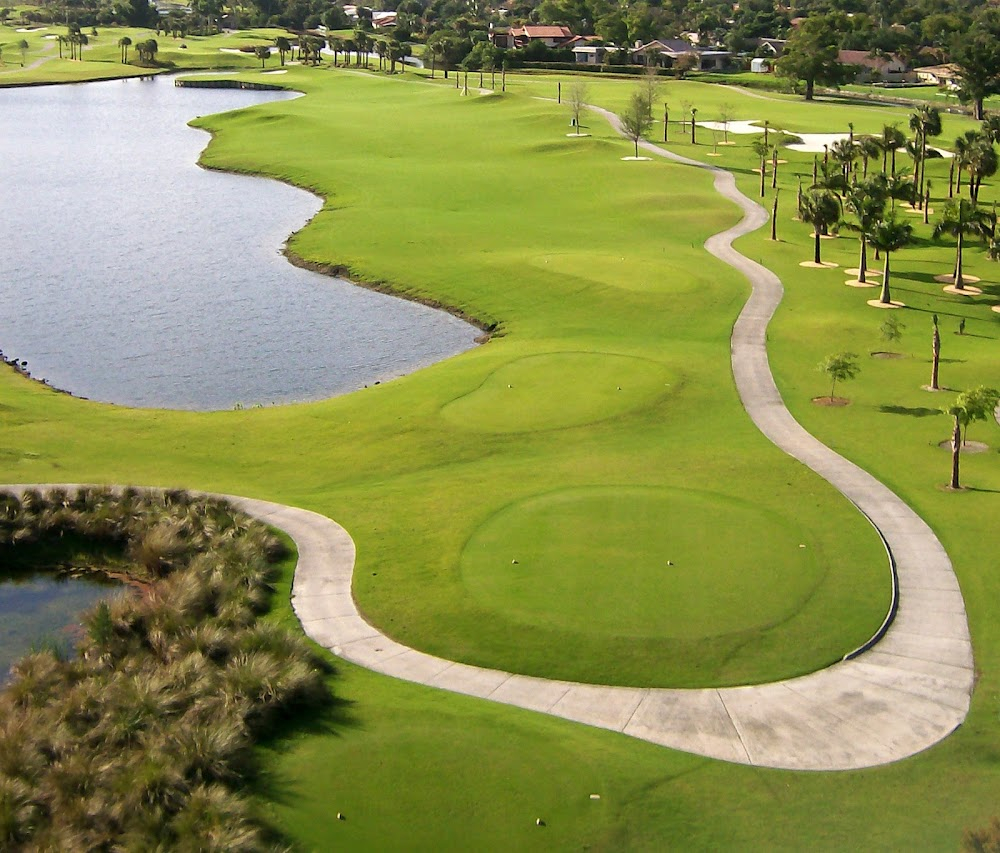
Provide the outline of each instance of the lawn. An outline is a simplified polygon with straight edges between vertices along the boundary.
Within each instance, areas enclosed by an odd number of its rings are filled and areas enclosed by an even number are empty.
[[[122,27],[97,28],[97,35],[87,29],[83,30],[89,41],[84,48],[82,61],[60,58],[56,36],[66,34],[67,28],[55,25],[33,28],[28,33],[19,25],[10,23],[0,26],[0,44],[4,48],[0,65],[0,87],[28,83],[63,83],[150,75],[175,67],[181,69],[259,69],[260,61],[251,54],[238,54],[230,51],[245,45],[272,44],[276,36],[283,34],[283,30],[266,28],[207,36],[189,34],[181,39],[164,34],[158,36],[153,30]],[[159,48],[156,58],[159,68],[145,68],[134,64],[136,56],[133,46],[128,52],[129,64],[121,64],[121,48],[117,42],[123,37],[130,37],[132,44],[152,38],[157,41]],[[22,52],[17,46],[21,40],[28,42],[22,69]],[[268,62],[272,68],[278,67],[277,57]]]
[[[409,73],[393,80],[295,68],[281,79],[309,96],[200,121],[216,133],[206,164],[271,175],[325,193],[329,204],[289,246],[306,259],[344,265],[358,278],[445,303],[501,329],[485,347],[403,379],[320,404],[206,414],[127,410],[73,400],[4,372],[0,379],[3,478],[13,481],[80,480],[192,486],[280,500],[322,511],[344,524],[359,545],[354,594],[366,615],[396,639],[451,658],[553,677],[653,685],[727,684],[796,674],[827,664],[872,632],[885,612],[889,584],[882,545],[865,521],[821,480],[780,454],[749,424],[732,388],[727,335],[747,293],[746,284],[699,249],[703,238],[735,221],[735,212],[711,193],[708,174],[664,162],[624,163],[629,147],[593,117],[590,138],[567,140],[568,109],[530,96],[555,96],[552,79],[509,75],[507,97],[468,97]],[[928,311],[969,316],[968,336],[946,335],[946,383],[958,388],[997,376],[996,323],[984,298],[958,302],[919,277],[948,268],[953,251],[927,243],[894,258],[905,297],[903,360],[866,359],[846,409],[820,408],[809,401],[827,388],[814,366],[828,351],[885,349],[865,293],[842,286],[841,272],[800,269],[811,248],[806,226],[790,221],[797,174],[811,170],[812,156],[788,153],[778,245],[754,234],[742,246],[783,275],[788,295],[769,336],[775,374],[791,411],[823,440],[885,480],[924,515],[949,548],[966,595],[982,678],[963,730],[926,754],[883,769],[843,774],[797,774],[729,766],[554,719],[394,681],[341,663],[333,686],[346,705],[269,748],[261,807],[303,848],[412,849],[801,847],[926,847],[955,849],[964,827],[985,823],[996,804],[996,630],[988,608],[1000,590],[983,554],[983,526],[1000,481],[994,452],[966,461],[967,493],[945,493],[947,419],[932,412],[947,396],[924,393]],[[674,109],[687,100],[708,120],[730,101],[734,118],[763,119],[796,132],[877,131],[887,120],[906,125],[906,111],[800,103],[693,83],[670,82],[663,95]],[[734,167],[747,193],[756,188],[746,136],[711,162]],[[619,109],[634,83],[592,80],[590,100]],[[853,261],[855,242],[845,237],[823,246],[843,266]],[[969,249],[969,271],[989,281],[994,268]],[[677,142],[679,152],[704,157],[713,146]],[[970,125],[949,117],[945,140]],[[981,439],[996,443],[996,426],[979,426]]]

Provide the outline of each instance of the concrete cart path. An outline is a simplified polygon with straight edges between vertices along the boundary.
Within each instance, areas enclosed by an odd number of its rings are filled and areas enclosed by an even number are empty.
[[[387,675],[611,729],[669,747],[729,761],[770,767],[818,770],[854,769],[891,762],[924,750],[950,734],[967,715],[973,683],[973,656],[961,592],[944,548],[924,522],[878,481],[813,438],[789,415],[774,384],[766,354],[766,327],[783,294],[778,277],[734,251],[730,242],[767,222],[767,212],[738,192],[731,173],[673,155],[647,142],[644,150],[713,172],[716,190],[744,210],[742,222],[705,243],[710,252],[747,275],[754,292],[735,325],[732,338],[733,371],[740,396],[752,419],[771,441],[830,481],[864,512],[884,537],[889,555],[893,596],[890,614],[868,647],[850,659],[813,674],[764,685],[718,689],[656,689],[613,687],[556,681],[481,668],[434,657],[393,641],[361,618],[351,594],[354,544],[342,528],[320,515],[242,499],[243,508],[288,531],[299,543],[300,555],[292,597],[293,606],[309,636],[345,659]],[[617,117],[597,109],[617,128]]]
[[[247,498],[229,498],[245,511],[289,533],[300,551],[292,592],[292,605],[308,636],[346,660],[390,676],[610,729],[672,748],[742,764],[818,771],[857,769],[891,762],[916,754],[945,738],[966,718],[973,686],[973,657],[962,595],[947,555],[932,531],[908,506],[874,478],[821,444],[803,429],[784,407],[770,371],[766,351],[766,327],[782,296],[782,284],[771,272],[734,251],[730,242],[767,221],[766,211],[737,191],[733,175],[642,142],[646,151],[713,172],[716,190],[744,210],[741,223],[707,240],[706,249],[747,276],[754,290],[732,330],[732,367],[741,399],[753,421],[772,442],[835,485],[867,516],[886,542],[893,588],[892,607],[878,633],[849,659],[809,675],[762,685],[714,689],[655,689],[602,686],[542,679],[458,663],[416,651],[389,638],[362,618],[351,594],[356,547],[346,531],[327,517],[310,511]],[[617,128],[614,115],[598,109]]]

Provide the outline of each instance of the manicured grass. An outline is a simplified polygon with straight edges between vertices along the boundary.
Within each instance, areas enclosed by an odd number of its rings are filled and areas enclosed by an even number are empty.
[[[16,480],[96,480],[189,485],[283,500],[327,512],[350,529],[360,548],[354,593],[365,612],[391,635],[440,654],[539,674],[634,683],[718,683],[788,674],[833,658],[881,620],[887,588],[884,554],[868,524],[822,482],[778,453],[750,425],[730,384],[728,334],[748,288],[699,249],[703,237],[733,222],[736,214],[711,193],[708,175],[665,163],[621,163],[629,148],[592,118],[591,139],[566,140],[567,109],[527,98],[545,79],[508,77],[509,97],[464,98],[442,86],[301,69],[277,79],[310,92],[310,96],[203,121],[218,133],[207,162],[266,173],[329,193],[329,204],[290,245],[303,256],[347,265],[361,278],[388,282],[500,324],[505,335],[474,352],[398,381],[320,404],[213,414],[137,412],[71,400],[4,373],[0,378],[4,478]],[[772,361],[789,405],[810,429],[900,490],[945,538],[969,602],[977,660],[984,671],[968,722],[957,735],[922,756],[879,770],[831,775],[761,771],[685,756],[615,734],[393,681],[342,663],[334,688],[350,704],[273,747],[261,802],[303,848],[620,849],[786,847],[899,849],[911,845],[955,849],[963,827],[984,823],[997,803],[995,661],[1000,651],[988,606],[1000,592],[981,545],[990,494],[940,492],[948,455],[912,442],[933,432],[932,419],[878,411],[929,397],[918,389],[918,362],[873,362],[845,392],[856,401],[846,409],[818,409],[808,400],[826,389],[814,366],[824,354],[875,338],[876,314],[833,273],[803,271],[808,229],[782,213],[781,245],[753,236],[743,243],[784,275],[788,294],[771,335]],[[646,489],[651,507],[687,523],[683,539],[637,515],[609,519],[611,501],[572,500],[568,530],[554,531],[577,554],[578,577],[608,583],[583,552],[603,550],[611,567],[626,562],[613,541],[576,542],[614,521],[639,557],[681,547],[678,570],[697,554],[709,578],[723,578],[748,537],[735,528],[762,525],[754,547],[768,548],[770,570],[822,578],[809,604],[770,633],[759,629],[757,605],[788,606],[760,579],[742,622],[758,644],[752,655],[728,657],[688,609],[661,614],[641,600],[616,631],[581,632],[584,611],[561,608],[565,626],[539,624],[540,600],[526,627],[515,619],[521,597],[504,590],[506,609],[482,607],[462,556],[478,536],[542,546],[523,509],[554,494],[578,496],[613,487],[628,507]],[[729,98],[740,114],[802,131],[875,130],[906,112],[757,99],[700,84],[669,83],[669,101],[691,97],[703,119]],[[954,342],[962,382],[996,374],[985,337]],[[715,162],[733,165],[753,193],[752,157],[745,138]],[[967,478],[981,488],[997,488],[995,454],[969,464]],[[593,82],[593,99],[611,107],[625,103],[631,84]],[[681,624],[704,633],[664,660],[662,650]],[[678,590],[646,567],[640,580],[643,598]],[[791,155],[784,181],[809,168],[812,157]],[[627,635],[654,622],[656,648]],[[947,267],[951,251],[927,246],[927,261]],[[981,305],[969,331],[994,330]],[[921,331],[913,321],[905,342],[915,353]],[[606,375],[590,364],[595,353],[608,355]],[[705,154],[709,147],[676,144],[683,153]],[[504,405],[504,391],[517,395],[517,413]],[[945,303],[927,284],[928,306]],[[790,209],[795,185],[783,184]]]
[[[50,37],[67,34],[65,26],[52,25],[26,33],[17,32],[19,25],[0,26],[0,44],[4,45],[4,64],[0,64],[0,87],[30,83],[53,83],[80,82],[121,77],[147,76],[172,69],[260,69],[260,61],[251,54],[224,52],[222,48],[238,48],[248,44],[272,44],[275,37],[286,33],[281,29],[267,28],[215,35],[206,37],[190,34],[182,38],[174,38],[167,34],[158,35],[152,30],[123,27],[99,28],[96,37],[84,28],[89,44],[84,47],[83,60],[60,59],[57,42]],[[129,64],[121,64],[121,49],[117,42],[125,35],[134,43],[152,38],[157,41],[159,48],[156,57],[157,67],[147,68],[134,64],[137,57],[133,46],[128,49]],[[16,46],[22,38],[30,44],[25,56],[25,66],[21,67],[21,54]],[[280,66],[276,56],[267,61],[267,69],[273,70]]]
[[[318,110],[302,98],[279,110],[247,111],[201,121],[219,134],[205,161],[250,170],[265,149],[270,174],[328,193],[332,202],[289,246],[309,259],[343,263],[363,280],[389,281],[487,319],[501,318],[506,336],[434,373],[434,380],[373,389],[371,405],[390,413],[406,410],[410,430],[425,423],[420,467],[384,484],[407,538],[362,533],[380,521],[342,519],[357,536],[361,556],[354,592],[367,615],[401,641],[470,663],[583,681],[667,685],[725,684],[808,671],[840,657],[868,637],[884,616],[887,590],[884,561],[877,538],[849,507],[775,451],[747,422],[731,389],[726,340],[746,290],[721,264],[705,263],[699,247],[705,236],[734,220],[718,199],[666,195],[683,170],[666,163],[640,165],[620,162],[621,145],[606,129],[580,145],[564,136],[561,119],[546,105],[521,98],[463,99],[449,89],[337,74],[314,97],[335,99],[337,112]],[[760,508],[785,519],[771,530],[827,529],[813,545],[823,556],[814,597],[790,596],[792,612],[762,620],[746,611],[722,629],[706,617],[699,651],[690,630],[677,637],[670,624],[692,618],[664,576],[658,589],[663,608],[658,636],[650,633],[638,592],[613,625],[581,632],[539,614],[526,623],[522,611],[471,593],[460,564],[469,539],[500,507],[563,488],[638,484],[688,494],[692,486],[735,499],[749,476],[762,478]],[[741,536],[727,532],[727,514],[700,511],[685,512],[704,570],[720,579],[733,576],[732,551]],[[535,193],[529,210],[517,195],[491,192],[498,177],[481,163],[499,162],[525,186],[559,185],[559,194]],[[646,529],[646,540],[628,543],[602,571],[615,572],[630,561],[629,547],[655,552],[663,543]],[[802,557],[774,541],[775,572],[796,571]],[[602,523],[603,513],[595,506],[568,525],[567,536]],[[598,193],[575,177],[609,170],[614,179]],[[845,538],[822,522],[830,511],[859,531]],[[699,474],[693,480],[679,455],[687,444],[695,449]],[[260,148],[251,153],[231,130],[252,130]],[[788,508],[800,491],[817,497],[791,517]],[[447,158],[434,127],[455,127]],[[563,566],[566,582],[587,585],[579,567]],[[608,210],[629,221],[627,231],[605,222]],[[372,130],[361,147],[351,137],[361,123]],[[342,183],[337,176],[365,173],[363,184]],[[371,99],[383,105],[384,115],[371,116]],[[755,659],[750,650],[760,644],[772,651]],[[674,248],[667,256],[661,235],[668,233]],[[387,169],[372,168],[372,159],[384,158]],[[390,456],[408,453],[397,441]],[[576,258],[581,242],[591,255]],[[570,645],[573,656],[552,653]]]

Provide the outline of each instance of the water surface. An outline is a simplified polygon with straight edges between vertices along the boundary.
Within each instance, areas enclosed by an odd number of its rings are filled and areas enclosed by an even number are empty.
[[[123,587],[99,574],[86,573],[76,577],[44,571],[9,574],[0,573],[0,685],[7,680],[11,666],[27,653],[35,649],[56,647],[65,654],[71,653],[83,632],[81,621],[82,613],[100,601],[109,599]]]
[[[324,398],[406,373],[472,347],[478,330],[448,314],[291,266],[279,252],[285,239],[320,209],[319,198],[272,180],[205,171],[195,163],[209,136],[185,124],[197,116],[294,96],[286,93],[177,88],[170,79],[155,79],[0,90],[0,188],[0,348],[8,358],[26,359],[31,375],[83,397],[134,406],[206,410]]]

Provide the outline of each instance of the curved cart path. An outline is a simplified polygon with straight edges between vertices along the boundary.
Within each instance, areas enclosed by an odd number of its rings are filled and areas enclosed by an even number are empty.
[[[677,749],[739,763],[782,768],[829,770],[860,768],[895,761],[924,750],[950,734],[966,717],[973,685],[973,657],[962,596],[946,552],[929,527],[895,495],[867,473],[821,444],[801,427],[784,407],[769,368],[766,351],[766,327],[783,294],[777,276],[733,250],[731,241],[767,222],[767,212],[739,192],[731,173],[671,154],[650,143],[641,143],[648,152],[713,172],[716,190],[744,210],[740,224],[707,240],[706,249],[747,276],[754,290],[732,331],[732,367],[741,399],[754,422],[776,445],[821,475],[853,501],[883,535],[893,570],[893,608],[869,647],[824,670],[809,675],[763,685],[717,689],[650,689],[600,686],[549,680],[476,667],[431,656],[392,641],[360,616],[350,591],[355,547],[345,531],[329,519],[306,512],[241,499],[244,508],[289,531],[300,545],[300,558],[291,599],[308,635],[345,659],[387,675],[611,729]],[[603,110],[596,110],[617,127],[617,117]]]
[[[885,540],[893,572],[894,602],[885,623],[869,644],[833,666],[808,675],[763,685],[715,689],[650,689],[601,686],[543,679],[472,666],[431,656],[393,641],[362,619],[351,593],[356,546],[345,530],[327,517],[310,511],[247,498],[229,497],[240,508],[292,535],[299,551],[291,602],[308,636],[344,659],[387,675],[614,730],[672,748],[742,764],[805,770],[843,770],[879,765],[911,756],[942,740],[963,722],[968,710],[974,678],[972,652],[963,599],[946,552],[931,530],[908,506],[874,478],[821,444],[801,427],[784,407],[769,368],[766,351],[766,327],[783,294],[780,281],[771,272],[734,251],[730,242],[766,222],[767,212],[737,191],[732,174],[642,143],[648,152],[713,172],[716,190],[744,210],[742,222],[705,242],[709,252],[747,275],[754,289],[735,325],[732,337],[732,367],[741,399],[753,421],[772,442],[832,483],[867,516]],[[617,128],[617,118],[597,109]]]

